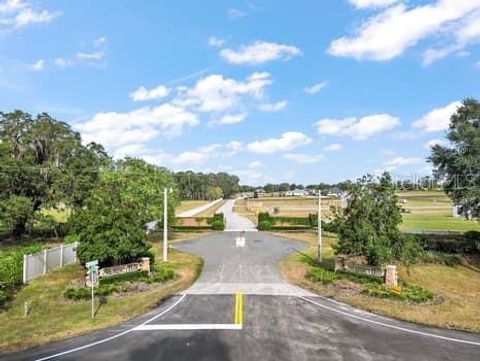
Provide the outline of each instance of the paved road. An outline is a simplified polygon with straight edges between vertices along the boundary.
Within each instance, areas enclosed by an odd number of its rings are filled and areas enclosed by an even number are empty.
[[[240,215],[233,212],[233,208],[236,200],[228,200],[216,211],[219,213],[223,213],[226,219],[226,226],[225,231],[257,231],[255,224],[248,219]]]
[[[177,217],[192,217],[208,209],[223,200],[223,198],[221,198],[201,206],[183,212],[177,215]]]
[[[297,289],[285,284],[277,268],[278,261],[293,249],[303,247],[300,243],[270,236],[262,232],[247,233],[247,244],[245,248],[234,247],[234,233],[225,232],[175,245],[180,249],[201,254],[205,260],[205,268],[197,283],[184,293],[172,297],[155,310],[141,317],[111,329],[32,349],[20,354],[3,356],[1,360],[33,360],[50,355],[67,352],[55,358],[59,360],[166,360],[170,361],[183,360],[406,360],[479,360],[480,350],[480,335],[441,330],[418,326],[373,315],[330,300],[315,296],[303,291],[296,294]],[[233,290],[244,291],[244,321],[241,329],[228,328],[233,324],[234,296],[229,293]],[[213,326],[224,325],[223,329],[206,329]]]

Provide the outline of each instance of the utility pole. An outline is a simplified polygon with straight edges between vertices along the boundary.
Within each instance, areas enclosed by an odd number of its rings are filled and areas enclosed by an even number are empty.
[[[164,206],[163,227],[163,262],[168,262],[168,197],[168,189],[164,187]]]
[[[322,226],[321,221],[322,223],[322,218],[321,211],[322,213],[321,196],[321,190],[319,190],[318,199],[318,216],[317,220],[318,224],[317,228],[318,232],[317,239],[317,260],[319,264],[322,263]]]

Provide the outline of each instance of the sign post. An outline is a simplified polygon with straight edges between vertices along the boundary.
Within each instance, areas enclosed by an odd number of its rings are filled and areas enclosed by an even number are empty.
[[[90,275],[91,291],[91,315],[93,319],[95,316],[95,310],[94,291],[94,287],[95,285],[98,281],[98,260],[94,260],[86,263],[86,268],[87,266],[89,277]]]

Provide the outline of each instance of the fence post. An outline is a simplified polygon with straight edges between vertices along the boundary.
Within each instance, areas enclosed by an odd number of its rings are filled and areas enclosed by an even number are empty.
[[[26,284],[27,282],[27,277],[28,257],[25,253],[23,256],[23,284]]]
[[[43,274],[46,274],[47,272],[47,251],[48,250],[44,249],[43,257],[44,265],[43,270]]]
[[[61,244],[60,247],[60,267],[63,267],[63,261],[64,251],[63,244]]]

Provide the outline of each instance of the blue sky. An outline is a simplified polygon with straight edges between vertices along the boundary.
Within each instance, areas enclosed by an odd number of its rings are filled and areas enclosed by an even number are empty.
[[[86,141],[99,141],[116,157],[135,156],[175,170],[225,171],[239,175],[246,185],[285,181],[301,183],[333,182],[387,169],[397,176],[428,174],[428,144],[443,142],[449,117],[465,97],[480,97],[480,0],[346,0],[312,1],[247,0],[243,1],[55,1],[12,0],[0,2],[0,108],[4,111],[21,109],[34,113],[46,111],[80,131]]]

